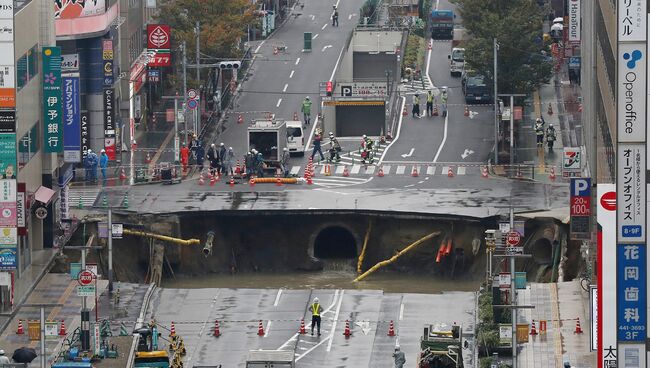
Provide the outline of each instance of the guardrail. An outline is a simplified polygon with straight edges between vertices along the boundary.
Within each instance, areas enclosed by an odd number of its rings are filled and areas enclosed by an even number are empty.
[[[151,297],[155,288],[155,284],[151,283],[144,297],[143,302],[138,319],[133,329],[136,330],[144,325],[144,318],[150,302]],[[136,333],[134,336],[126,367],[128,368],[132,368],[134,364],[135,355],[139,341],[140,335]]]

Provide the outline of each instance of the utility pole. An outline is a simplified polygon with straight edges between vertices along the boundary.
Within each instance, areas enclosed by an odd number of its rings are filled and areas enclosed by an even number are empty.
[[[515,283],[515,257],[510,257],[510,287],[511,301],[512,309],[511,307],[512,330],[512,351],[513,361],[512,368],[517,368],[517,333],[516,335],[517,327],[517,309]],[[514,231],[514,208],[510,207],[509,215],[510,231]],[[511,112],[511,122],[512,120],[512,110]],[[512,130],[511,135],[512,137]]]
[[[113,289],[113,281],[114,277],[113,272],[113,244],[112,239],[113,241],[112,234],[112,209],[108,208],[107,220],[108,222],[107,226],[108,228],[108,285],[109,295],[112,295]]]
[[[178,134],[178,119],[179,115],[178,100],[185,100],[185,97],[177,95],[175,96],[162,96],[161,98],[164,100],[174,99],[174,159],[175,163],[179,163],[179,158],[180,142]]]
[[[200,86],[200,80],[201,82],[200,75],[200,26],[200,22],[198,21],[197,20],[195,29],[196,39],[196,62],[197,66],[196,71],[196,76],[197,82]]]
[[[186,64],[187,66],[186,53],[186,43],[187,42],[183,41],[182,46],[182,53],[183,75],[183,94],[182,92],[184,102],[183,106],[184,126],[184,142],[187,146],[187,71]]]
[[[510,120],[509,118],[510,126],[510,140],[509,144],[510,148],[510,165],[511,169],[510,172],[510,176],[512,176],[512,169],[514,165],[514,97],[525,97],[525,94],[500,94],[497,96],[506,97],[510,97]],[[498,120],[498,115],[497,118]]]
[[[494,159],[495,165],[499,165],[498,158],[498,152],[499,122],[499,111],[497,83],[497,52],[499,48],[496,37],[493,40],[493,54],[494,64],[493,69],[494,82],[493,80],[494,88],[494,118],[495,130],[494,135],[495,139],[494,154]]]

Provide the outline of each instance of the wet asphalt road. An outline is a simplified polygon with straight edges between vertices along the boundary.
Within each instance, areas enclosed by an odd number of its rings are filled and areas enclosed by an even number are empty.
[[[173,320],[177,333],[183,337],[187,348],[186,365],[205,366],[244,367],[247,351],[256,349],[293,351],[298,367],[393,367],[391,355],[396,344],[405,352],[409,366],[415,362],[419,349],[419,339],[425,324],[436,322],[459,323],[467,330],[473,330],[474,316],[474,292],[455,292],[440,294],[389,294],[376,290],[341,290],[231,289],[159,289],[153,298],[147,318],[155,317],[157,322],[168,327]],[[306,309],[316,295],[323,307],[321,336],[310,336],[309,331],[310,314]],[[343,334],[346,320],[350,321],[352,336],[347,340]],[[307,335],[298,334],[301,318],[306,318]],[[396,336],[391,338],[387,334],[390,320],[394,320]],[[213,337],[215,320],[219,320],[221,337]],[[264,327],[265,336],[258,336],[259,319]],[[468,357],[470,350],[463,350]]]

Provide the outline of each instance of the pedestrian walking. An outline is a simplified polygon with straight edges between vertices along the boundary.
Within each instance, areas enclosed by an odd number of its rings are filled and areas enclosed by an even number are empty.
[[[309,96],[306,96],[302,103],[302,106],[301,111],[303,112],[305,124],[308,125],[310,124],[310,120],[312,103]]]
[[[434,98],[433,94],[431,90],[429,90],[427,94],[426,111],[426,115],[427,113],[429,117],[432,117],[433,115],[433,108]]]
[[[186,174],[187,171],[189,160],[190,151],[188,147],[187,147],[185,143],[183,143],[182,147],[180,150],[180,160],[182,167],[182,172]]]
[[[338,27],[339,25],[339,20],[338,22],[339,16],[338,9],[337,9],[335,5],[334,5],[333,9],[332,20],[332,26],[334,26]]]
[[[289,171],[288,167],[290,155],[289,151],[287,147],[286,147],[282,149],[284,150],[283,151],[280,163],[284,178],[289,176]]]
[[[224,160],[226,156],[227,150],[224,143],[222,142],[221,141],[218,151],[218,159],[220,171],[223,174],[225,172],[224,165]]]
[[[11,364],[11,360],[5,355],[5,351],[1,349],[0,350],[0,366],[4,365],[5,364]]]
[[[324,156],[322,152],[321,145],[322,138],[320,134],[316,134],[314,137],[312,155],[311,154],[312,161],[317,151],[320,155],[321,159],[321,161],[324,160]]]
[[[105,185],[107,178],[107,167],[109,159],[105,151],[105,149],[101,149],[100,153],[99,164],[103,182]]]
[[[203,170],[204,163],[205,151],[200,141],[199,140],[198,145],[196,151],[196,161],[198,169],[201,171]]]
[[[404,365],[406,361],[405,356],[405,355],[400,349],[399,345],[395,346],[395,351],[392,356],[393,356],[394,360],[395,368],[403,368]]]
[[[418,93],[414,94],[412,100],[413,104],[412,111],[412,116],[415,118],[420,118],[420,106],[419,108],[420,102],[420,98],[418,94],[416,94]]]
[[[311,331],[311,335],[314,336],[314,327],[317,326],[317,333],[319,337],[321,334],[321,314],[323,311],[323,309],[319,302],[319,298],[315,297],[312,304],[310,305],[309,310],[312,314]]]
[[[225,154],[223,159],[224,173],[227,175],[234,175],[233,167],[234,155],[233,148],[229,147]]]

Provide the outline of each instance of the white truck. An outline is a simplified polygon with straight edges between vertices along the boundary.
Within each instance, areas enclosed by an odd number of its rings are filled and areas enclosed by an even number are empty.
[[[284,149],[287,145],[287,135],[286,122],[283,120],[255,120],[248,128],[247,135],[248,151],[254,149],[262,153],[266,167],[278,167]]]
[[[450,55],[447,56],[450,62],[450,72],[451,76],[461,76],[464,69],[465,63],[465,49],[461,48],[453,47]]]
[[[246,368],[294,368],[295,366],[294,351],[259,350],[251,350],[247,357],[246,364]]]

